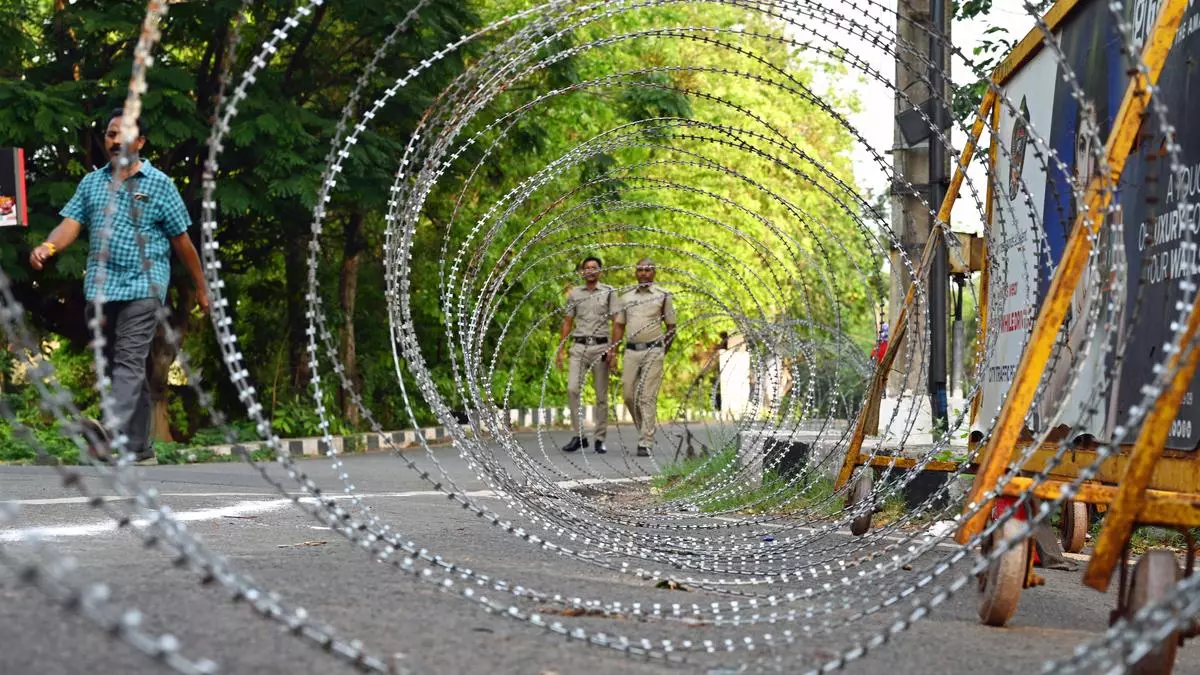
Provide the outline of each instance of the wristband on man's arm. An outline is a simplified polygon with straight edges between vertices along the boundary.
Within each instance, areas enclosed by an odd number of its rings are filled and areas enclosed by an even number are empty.
[[[42,246],[44,246],[48,249],[51,256],[56,255],[57,251],[57,247],[51,242],[47,241],[43,242]]]

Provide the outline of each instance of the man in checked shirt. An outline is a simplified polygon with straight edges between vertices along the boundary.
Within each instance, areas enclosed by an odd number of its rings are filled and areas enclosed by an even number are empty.
[[[608,392],[609,364],[607,358],[610,322],[616,307],[616,299],[613,287],[599,283],[602,266],[600,258],[590,256],[582,261],[578,269],[585,283],[572,288],[568,294],[556,360],[557,368],[563,368],[563,345],[569,341],[568,402],[575,434],[563,448],[562,452],[574,452],[589,445],[582,428],[583,419],[580,406],[581,390],[588,371],[592,372],[597,404],[593,447],[596,453],[604,454],[608,415]]]
[[[63,220],[30,255],[30,265],[39,272],[48,260],[75,242],[84,226],[89,229],[89,249],[84,285],[89,322],[94,312],[93,300],[100,299],[107,363],[116,429],[101,431],[109,438],[114,430],[128,436],[127,448],[139,465],[158,463],[149,439],[151,404],[146,369],[148,352],[157,327],[157,312],[165,301],[170,275],[170,253],[173,249],[192,277],[200,310],[206,314],[210,307],[200,260],[187,233],[191,220],[183,201],[170,178],[138,155],[146,142],[144,129],[138,120],[138,136],[131,148],[133,154],[127,166],[120,166],[122,109],[109,116],[105,139],[111,161],[83,178],[70,202],[59,212]],[[103,227],[109,227],[106,252],[101,251]],[[111,203],[114,209],[110,218],[104,215]]]

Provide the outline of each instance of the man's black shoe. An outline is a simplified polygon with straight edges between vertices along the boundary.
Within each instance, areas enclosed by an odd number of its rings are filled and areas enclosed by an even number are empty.
[[[646,447],[642,446],[638,446],[636,450],[636,455],[639,457],[650,457],[650,449]]]
[[[561,447],[563,452],[574,452],[582,448],[588,448],[588,441],[580,436],[574,436],[565,446]]]
[[[81,427],[92,435],[92,439],[84,434],[83,439],[87,444],[86,452],[92,459],[102,463],[112,463],[112,458],[109,445],[112,440],[107,430],[97,420],[86,418],[80,420]],[[81,457],[80,464],[89,464],[87,457]]]
[[[607,451],[604,444],[603,440],[596,440],[593,445],[594,449],[597,454],[606,454]]]

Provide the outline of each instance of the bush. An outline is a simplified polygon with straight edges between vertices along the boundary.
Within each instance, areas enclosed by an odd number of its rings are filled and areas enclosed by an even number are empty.
[[[227,455],[219,455],[205,448],[187,446],[181,443],[157,441],[154,444],[156,458],[160,464],[181,464],[239,461],[239,457],[233,454]]]
[[[16,438],[9,421],[0,419],[0,461],[23,463],[32,461],[36,456],[34,450],[26,443]]]

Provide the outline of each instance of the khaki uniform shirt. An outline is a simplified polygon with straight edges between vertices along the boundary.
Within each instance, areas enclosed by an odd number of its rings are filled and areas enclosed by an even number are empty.
[[[609,319],[618,309],[617,296],[613,287],[602,283],[597,283],[595,290],[589,290],[586,285],[574,286],[567,295],[566,316],[575,318],[571,336],[576,337],[609,337]]]
[[[617,323],[626,324],[626,342],[641,343],[654,341],[664,338],[662,326],[664,322],[670,325],[676,324],[676,315],[672,295],[653,283],[647,289],[638,287],[620,296],[619,309],[614,319]]]

